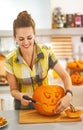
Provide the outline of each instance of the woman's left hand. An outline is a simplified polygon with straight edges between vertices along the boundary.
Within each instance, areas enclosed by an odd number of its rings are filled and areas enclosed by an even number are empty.
[[[58,114],[62,112],[63,110],[64,112],[64,108],[65,109],[69,106],[72,99],[72,95],[69,93],[67,93],[64,97],[59,100],[56,105],[57,105],[57,110],[56,108],[55,114]]]

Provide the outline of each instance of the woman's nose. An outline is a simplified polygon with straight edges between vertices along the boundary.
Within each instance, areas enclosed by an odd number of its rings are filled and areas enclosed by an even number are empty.
[[[24,44],[28,44],[29,41],[26,39],[24,39]]]

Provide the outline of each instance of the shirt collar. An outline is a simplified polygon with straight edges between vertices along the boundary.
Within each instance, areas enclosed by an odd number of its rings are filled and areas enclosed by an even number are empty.
[[[40,44],[39,46],[36,42],[35,44],[37,47],[37,60],[42,59],[40,58],[44,58],[44,56],[41,46],[40,48]],[[23,59],[20,53],[20,50],[18,46],[17,50],[17,54],[16,61],[20,64],[24,63],[23,62]]]
[[[42,48],[39,46],[41,45],[36,44],[37,48],[37,60],[42,59],[40,58],[44,58],[44,53],[43,55]]]
[[[20,53],[19,46],[17,49],[17,54],[16,61],[20,64],[24,63],[23,62],[23,59]]]

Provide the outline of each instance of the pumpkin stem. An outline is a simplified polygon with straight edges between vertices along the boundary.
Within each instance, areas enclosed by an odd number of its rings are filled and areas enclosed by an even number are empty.
[[[76,111],[74,106],[71,104],[70,105],[71,112],[75,112]]]

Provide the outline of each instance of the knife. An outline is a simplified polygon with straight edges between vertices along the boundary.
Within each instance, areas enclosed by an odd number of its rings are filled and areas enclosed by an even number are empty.
[[[28,96],[24,95],[23,94],[23,98],[27,100],[30,100],[34,103],[42,104],[38,102],[34,99]]]

